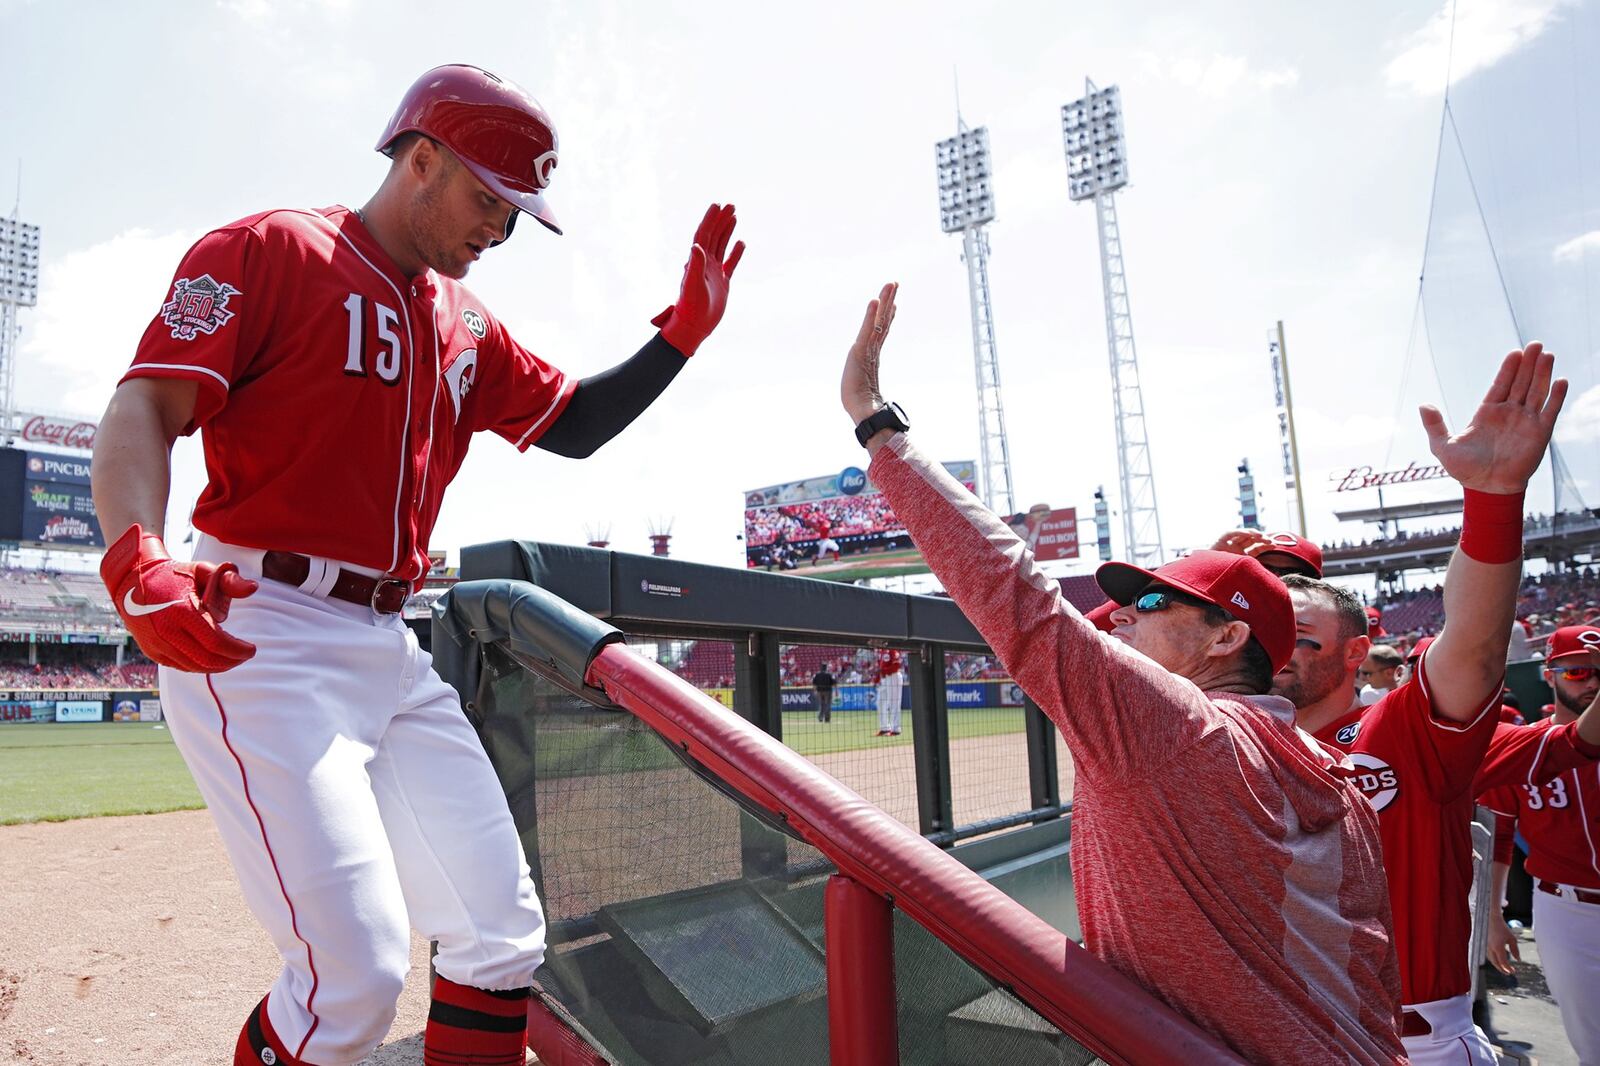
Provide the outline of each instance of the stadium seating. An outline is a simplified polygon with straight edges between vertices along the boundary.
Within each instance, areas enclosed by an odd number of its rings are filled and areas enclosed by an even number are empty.
[[[732,686],[735,672],[733,645],[725,641],[696,641],[692,645],[677,671],[683,677],[700,688],[719,688]]]

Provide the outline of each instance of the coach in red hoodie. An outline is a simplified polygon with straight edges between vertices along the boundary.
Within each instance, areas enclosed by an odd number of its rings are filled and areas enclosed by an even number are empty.
[[[1024,689],[1062,731],[1077,767],[1071,859],[1084,945],[1256,1063],[1400,1063],[1405,1058],[1396,1029],[1399,980],[1375,813],[1356,788],[1335,772],[1331,757],[1295,727],[1293,705],[1266,692],[1296,644],[1294,611],[1283,583],[1250,557],[1204,550],[1149,572],[1123,563],[1104,566],[1096,577],[1117,606],[1110,635],[1085,622],[1006,525],[910,443],[904,412],[884,402],[878,388],[878,355],[894,314],[894,285],[872,302],[846,362],[841,398],[872,458],[870,473],[941,581]]]

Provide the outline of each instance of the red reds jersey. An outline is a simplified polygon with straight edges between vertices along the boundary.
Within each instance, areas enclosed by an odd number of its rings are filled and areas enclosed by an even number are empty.
[[[524,450],[559,416],[577,383],[518,344],[465,287],[428,271],[411,279],[401,273],[351,210],[335,206],[318,211],[280,210],[255,215],[207,234],[185,255],[165,304],[146,331],[125,379],[150,376],[193,380],[199,384],[193,421],[183,432],[202,428],[209,481],[195,509],[192,524],[226,543],[318,555],[419,581],[428,569],[427,546],[446,488],[464,460],[473,433],[489,429]]]
[[[1484,791],[1479,802],[1505,817],[1497,826],[1497,846],[1502,835],[1509,846],[1512,829],[1519,829],[1530,847],[1526,867],[1531,876],[1555,883],[1600,890],[1600,767],[1591,762],[1539,783],[1540,777],[1532,771],[1516,781]],[[1555,743],[1556,733],[1575,728],[1575,723],[1557,726],[1548,718],[1517,730]],[[1498,845],[1496,858],[1506,862],[1510,857]]]
[[[1378,811],[1402,980],[1402,1003],[1427,1003],[1467,992],[1472,984],[1466,956],[1471,922],[1468,904],[1472,859],[1470,829],[1473,805],[1472,783],[1498,724],[1498,681],[1485,695],[1482,707],[1469,725],[1435,716],[1427,693],[1426,656],[1418,663],[1415,680],[1394,689],[1352,722],[1349,716],[1329,727],[1337,736],[1328,744],[1349,754],[1351,778]]]
[[[900,673],[902,666],[900,653],[893,649],[877,651],[877,672],[879,680]]]
[[[1498,698],[1486,698],[1484,710],[1469,727],[1434,717],[1426,692],[1425,668],[1419,664],[1418,681],[1402,685],[1372,707],[1358,709],[1320,730],[1315,739],[1351,754],[1354,781],[1366,792],[1380,816],[1406,1004],[1426,1003],[1460,994],[1471,986],[1466,957],[1471,922],[1467,902],[1471,880],[1471,797],[1490,787],[1527,778],[1541,781],[1600,754],[1578,740],[1574,726],[1546,735],[1500,722]]]

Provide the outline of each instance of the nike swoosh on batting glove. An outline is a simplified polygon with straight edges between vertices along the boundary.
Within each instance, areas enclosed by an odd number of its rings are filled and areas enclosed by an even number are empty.
[[[735,244],[731,254],[724,258],[736,221],[734,206],[712,204],[699,225],[684,273],[677,302],[653,318],[652,323],[660,328],[662,338],[686,357],[692,356],[697,348],[716,327],[725,311],[731,277],[746,247],[742,241]]]
[[[101,563],[101,576],[123,621],[145,654],[155,662],[188,672],[215,673],[230,669],[255,655],[255,646],[223,631],[219,624],[227,618],[231,600],[253,594],[258,584],[240,575],[235,564],[179,563],[172,560],[161,538],[133,524],[107,551]]]

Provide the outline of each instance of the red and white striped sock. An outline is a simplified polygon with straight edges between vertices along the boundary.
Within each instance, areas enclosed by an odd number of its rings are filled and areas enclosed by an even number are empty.
[[[529,988],[493,991],[460,985],[437,976],[424,1040],[424,1066],[524,1066]]]

